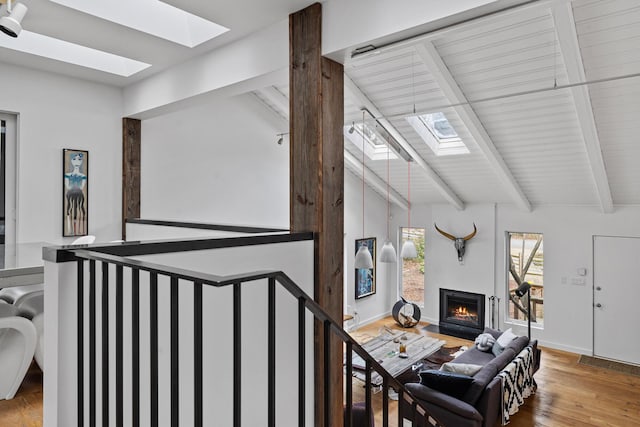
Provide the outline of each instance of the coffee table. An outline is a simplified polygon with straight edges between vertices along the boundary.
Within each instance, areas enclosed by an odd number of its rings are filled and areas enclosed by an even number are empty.
[[[415,365],[417,366],[422,360],[439,350],[445,343],[445,341],[409,332],[389,329],[384,333],[368,341],[362,345],[363,349],[376,359],[393,377],[396,377],[408,369]],[[365,381],[365,361],[359,356],[354,353],[352,364],[353,368],[353,376],[364,381]],[[372,370],[371,379],[371,385],[378,386],[382,385],[383,377],[376,372]],[[407,358],[400,357],[400,344],[405,344]]]

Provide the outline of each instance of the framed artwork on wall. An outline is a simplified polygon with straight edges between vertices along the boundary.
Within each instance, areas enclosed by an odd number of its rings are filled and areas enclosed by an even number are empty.
[[[376,293],[376,274],[375,270],[376,250],[376,238],[367,238],[363,239],[355,239],[355,250],[356,254],[361,245],[364,244],[368,247],[374,261],[374,267],[369,269],[366,268],[362,269],[355,268],[355,299],[362,298]]]
[[[83,150],[63,149],[63,237],[83,236],[88,235],[88,181],[89,173],[88,169],[89,163],[88,151]]]

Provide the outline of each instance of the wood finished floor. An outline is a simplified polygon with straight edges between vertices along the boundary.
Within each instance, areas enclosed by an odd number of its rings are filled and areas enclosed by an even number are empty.
[[[578,364],[579,355],[542,347],[541,367],[535,376],[538,387],[536,394],[528,399],[517,414],[511,417],[510,427],[592,427],[625,427],[640,426],[640,377],[633,376],[600,368]],[[471,341],[433,333],[421,330],[427,325],[422,323],[409,331],[439,338],[446,341],[445,347],[464,345],[472,345]],[[376,335],[382,326],[398,328],[390,317],[361,328],[351,334],[355,337],[367,335]],[[382,425],[381,394],[376,394],[373,401],[377,427]],[[390,425],[396,425],[397,413],[397,405],[395,401],[390,408]],[[354,382],[354,399],[365,401],[363,387],[356,387]]]
[[[535,376],[539,389],[511,419],[510,427],[562,427],[566,426],[595,427],[623,427],[640,426],[640,378],[600,368],[578,364],[579,355],[571,353],[543,348],[541,367]],[[33,364],[15,399],[0,401],[0,427],[42,427],[42,372]],[[351,334],[357,337],[377,335],[381,327],[386,326],[396,328],[392,319],[387,318],[361,328]],[[471,345],[470,341],[423,331],[423,323],[409,330],[446,340],[446,346]],[[373,403],[376,414],[376,426],[381,426],[381,394],[375,394]],[[354,400],[364,400],[364,390],[354,382]],[[397,409],[395,402],[391,406],[391,425],[396,425]]]

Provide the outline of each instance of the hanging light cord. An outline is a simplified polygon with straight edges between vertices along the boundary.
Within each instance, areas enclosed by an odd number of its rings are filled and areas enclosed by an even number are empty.
[[[362,230],[363,228],[362,234],[363,240],[365,236],[365,137],[364,133],[365,117],[365,113],[363,109],[362,115],[363,113],[362,142],[362,166],[363,170],[362,175]]]
[[[389,241],[389,234],[390,236],[389,229],[390,207],[389,198],[390,200],[390,185],[389,180],[390,182],[389,152],[390,150],[388,144],[387,147],[387,241]]]
[[[410,194],[411,188],[411,177],[410,166],[411,162],[409,160],[408,165],[408,228],[411,228],[411,197],[411,192]]]

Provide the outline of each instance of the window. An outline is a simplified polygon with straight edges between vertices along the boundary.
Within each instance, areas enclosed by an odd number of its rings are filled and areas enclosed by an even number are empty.
[[[444,113],[440,112],[406,117],[406,119],[437,156],[464,154],[470,153],[468,149],[447,118]]]
[[[389,152],[389,159],[396,159],[397,157],[393,150],[389,150],[386,142],[382,137],[378,130],[365,123],[355,123],[352,125],[344,127],[344,135],[360,150],[362,150],[363,134],[365,142],[364,147],[365,155],[372,160],[387,160],[387,152]]]
[[[400,295],[408,301],[415,303],[422,307],[424,306],[424,274],[425,262],[424,258],[425,248],[425,228],[409,228],[403,227],[401,230],[401,248],[405,241],[410,239],[414,242],[418,256],[414,259],[408,259],[400,258],[402,268],[400,269],[401,279],[400,281],[401,285]]]
[[[534,233],[523,233],[507,232],[507,268],[508,320],[527,320],[527,310],[528,304],[526,295],[522,297],[516,296],[515,291],[522,282],[529,282],[531,286],[531,322],[543,325],[544,317],[544,294],[543,267],[544,263],[543,248],[543,235]]]

